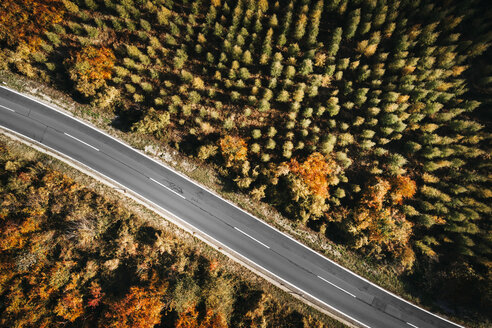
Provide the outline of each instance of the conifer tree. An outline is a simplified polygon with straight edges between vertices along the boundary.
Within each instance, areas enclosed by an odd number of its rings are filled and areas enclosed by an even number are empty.
[[[339,49],[340,43],[342,39],[342,35],[343,31],[341,27],[338,27],[333,31],[330,43],[328,47],[328,55],[331,56],[335,56],[337,53]]]
[[[345,30],[345,36],[347,39],[351,39],[355,34],[358,26],[360,22],[361,9],[359,8],[354,10],[348,15],[347,26]]]
[[[317,1],[310,13],[309,18],[310,22],[309,20],[307,43],[310,47],[311,46],[315,45],[317,41],[317,37],[319,32],[319,26],[322,12],[323,8],[323,0],[318,0],[320,1]]]
[[[269,28],[265,37],[262,48],[260,60],[260,64],[264,65],[268,63],[271,55],[272,49],[272,43],[273,29]]]

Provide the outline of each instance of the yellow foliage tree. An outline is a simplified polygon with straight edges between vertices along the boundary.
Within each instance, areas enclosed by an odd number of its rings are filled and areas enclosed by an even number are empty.
[[[170,116],[169,112],[163,111],[157,111],[153,108],[150,108],[144,117],[133,126],[133,130],[146,134],[152,134],[158,138],[163,138],[166,134],[166,128],[170,122]]]
[[[416,185],[414,181],[408,177],[402,176],[398,176],[390,181],[379,177],[371,184],[366,188],[358,207],[354,213],[354,223],[348,230],[356,237],[355,242],[356,248],[368,247],[372,253],[388,252],[395,257],[400,258],[404,267],[411,268],[412,264],[415,259],[413,252],[407,245],[412,233],[413,224],[405,219],[405,215],[399,211],[396,205],[401,204],[403,200],[414,196],[416,189]]]
[[[221,0],[211,0],[211,5],[215,7],[219,7],[221,4]]]
[[[75,83],[75,88],[83,95],[87,97],[95,95],[98,89],[105,85],[105,80],[111,78],[112,69],[114,65],[115,56],[109,48],[101,47],[88,46],[79,51],[69,59],[65,61],[68,68],[71,80]]]

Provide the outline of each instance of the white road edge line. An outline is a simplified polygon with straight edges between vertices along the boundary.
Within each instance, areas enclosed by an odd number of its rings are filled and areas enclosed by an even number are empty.
[[[175,191],[168,187],[156,180],[150,177],[148,178],[157,184],[163,187],[172,192],[180,197],[184,199],[187,199],[184,196]]]
[[[344,292],[353,297],[356,298],[356,295],[353,294],[340,287],[324,278],[318,275],[317,277],[329,284]]]
[[[245,235],[258,243],[267,248],[269,249],[271,248],[267,245],[258,240],[250,235],[246,233],[240,229],[236,227],[233,228],[235,229],[241,233]]]
[[[139,150],[134,148],[120,140],[119,140],[105,132],[94,126],[85,122],[80,119],[61,110],[55,108],[32,97],[21,93],[8,87],[0,86],[0,88],[8,90],[58,112],[77,121],[82,124],[108,137],[122,145],[136,152],[165,168],[172,171],[188,181],[202,189],[207,191],[222,200],[251,217],[288,238],[323,259],[335,265],[350,274],[358,278],[382,291],[383,291],[396,298],[428,314],[445,321],[460,328],[465,328],[465,327],[433,313],[406,300],[399,296],[372,282],[323,255],[303,244],[291,236],[274,227],[239,207],[230,201],[224,198],[212,190],[194,181],[182,173],[176,170],[172,167],[151,157]]]
[[[96,150],[97,151],[99,151],[99,149],[79,139],[67,133],[63,133],[67,136],[74,139],[75,140],[83,144]]]
[[[86,167],[95,172],[106,179],[118,185],[122,186],[143,198],[147,200],[151,204],[156,207],[170,214],[198,231],[205,236],[213,241],[218,245],[235,253],[240,254],[235,251],[221,242],[212,237],[181,218],[169,210],[165,209],[152,201],[144,197],[138,193],[127,187],[119,183],[113,179],[101,173],[96,171],[88,166],[73,158],[67,155],[63,154],[61,155],[81,165]],[[272,276],[290,286],[300,291],[304,294],[308,296],[327,307],[339,313],[348,318],[354,322],[362,326],[368,328],[372,328],[347,314],[336,308],[328,304],[307,292],[275,274],[253,261],[248,259],[249,261],[253,263],[266,272],[267,272]],[[0,129],[1,128],[17,135],[19,135],[23,138],[28,139],[32,142],[36,144],[40,144],[55,153],[60,153],[54,149],[35,140],[30,138],[10,129],[0,125]],[[245,256],[239,255],[241,256],[247,259]]]
[[[405,322],[412,327],[416,328],[420,328],[419,327],[408,322]]]
[[[15,112],[15,110],[9,108],[2,105],[0,105],[0,107],[1,107],[10,111]]]

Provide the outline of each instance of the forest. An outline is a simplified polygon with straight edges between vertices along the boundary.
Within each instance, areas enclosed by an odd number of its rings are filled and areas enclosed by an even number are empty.
[[[491,323],[492,293],[492,226],[491,119],[492,69],[490,45],[492,41],[492,10],[487,1],[427,0],[91,0],[4,0],[0,5],[0,68],[47,84],[72,96],[76,101],[115,118],[109,123],[129,134],[145,137],[172,147],[198,163],[210,166],[237,192],[275,207],[288,219],[337,244],[357,252],[373,263],[392,263],[410,293],[425,306],[467,322]]]
[[[190,236],[145,218],[130,210],[124,200],[109,199],[92,188],[75,181],[62,171],[53,167],[53,160],[1,136],[0,144],[0,327],[115,327],[144,328],[158,327],[191,328],[264,327],[320,328],[344,326],[329,318],[292,306],[292,298],[280,297],[262,285],[234,267],[216,252],[205,248]]]

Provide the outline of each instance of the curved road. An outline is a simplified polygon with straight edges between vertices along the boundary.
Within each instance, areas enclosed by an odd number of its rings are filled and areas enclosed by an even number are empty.
[[[456,327],[460,326],[411,304],[360,277],[299,243],[179,174],[102,132],[68,115],[4,87],[0,87],[0,128],[22,135],[77,161],[124,186],[200,231],[221,246],[229,249],[254,263],[255,267],[301,296],[350,322],[355,326],[377,328],[405,328]]]

